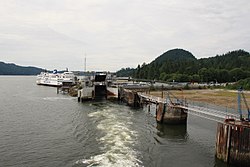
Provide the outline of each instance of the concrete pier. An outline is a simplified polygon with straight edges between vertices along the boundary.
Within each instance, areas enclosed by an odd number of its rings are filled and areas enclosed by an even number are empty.
[[[229,164],[230,164],[243,167],[249,166],[250,162],[250,122],[243,121],[227,120],[223,123],[218,123],[216,139],[216,157],[221,160]]]
[[[156,113],[156,118],[157,122],[161,123],[170,124],[186,124],[187,120],[187,110],[182,108],[178,107],[178,105],[175,106],[174,104],[171,106],[163,103],[159,103]]]
[[[82,88],[81,90],[78,90],[78,102],[82,102],[90,100],[93,100],[95,97],[95,92],[94,87],[84,87],[86,88]]]

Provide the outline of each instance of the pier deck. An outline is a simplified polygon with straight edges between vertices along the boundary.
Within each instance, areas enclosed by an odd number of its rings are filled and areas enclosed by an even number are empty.
[[[183,112],[194,115],[211,120],[218,122],[216,140],[216,154],[217,158],[227,163],[242,166],[248,166],[250,163],[250,124],[249,120],[242,120],[240,116],[237,114],[227,112],[209,108],[207,107],[202,107],[181,102],[177,103],[173,103],[169,100],[154,96],[143,93],[138,93],[139,97],[148,102],[153,103],[159,106],[156,112],[156,118],[158,122],[163,122],[164,117],[168,122],[173,118],[173,116],[178,118],[179,122],[183,122],[183,114],[179,114]],[[171,112],[169,115],[166,110],[166,106]],[[167,116],[166,119],[164,116],[167,112]]]
[[[146,101],[152,103],[157,104],[162,103],[171,107],[181,108],[185,110],[185,112],[187,112],[193,115],[195,115],[201,117],[218,122],[224,122],[224,120],[228,118],[232,118],[236,120],[239,120],[239,116],[237,114],[226,112],[228,111],[221,111],[213,109],[211,109],[207,107],[203,107],[191,104],[185,103],[181,103],[181,101],[180,99],[178,105],[171,103],[169,100],[151,95],[143,93],[139,93],[138,91],[138,95]]]

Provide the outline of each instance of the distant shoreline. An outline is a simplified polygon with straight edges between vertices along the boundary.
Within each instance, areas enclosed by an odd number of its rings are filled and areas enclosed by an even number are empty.
[[[0,74],[0,76],[37,76],[39,74]]]

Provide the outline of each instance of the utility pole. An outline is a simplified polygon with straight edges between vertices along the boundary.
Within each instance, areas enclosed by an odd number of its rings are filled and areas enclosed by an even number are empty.
[[[84,72],[86,72],[86,54],[85,52],[84,64]]]

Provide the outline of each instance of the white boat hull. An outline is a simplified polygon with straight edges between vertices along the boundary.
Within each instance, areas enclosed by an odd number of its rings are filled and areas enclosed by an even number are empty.
[[[55,86],[57,87],[62,86],[63,82],[66,82],[74,84],[75,82],[75,75],[71,72],[65,72],[61,74],[44,73],[42,72],[41,74],[37,76],[36,84],[38,85]]]

